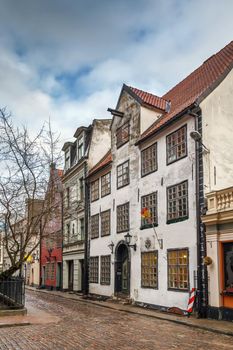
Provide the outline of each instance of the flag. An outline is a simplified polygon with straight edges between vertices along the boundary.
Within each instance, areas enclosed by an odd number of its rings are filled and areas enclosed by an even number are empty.
[[[141,216],[143,219],[147,219],[151,218],[151,214],[149,209],[145,207],[143,208],[142,208],[141,212]]]

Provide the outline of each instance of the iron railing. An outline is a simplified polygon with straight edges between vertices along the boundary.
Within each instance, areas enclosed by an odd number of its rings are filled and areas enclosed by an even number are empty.
[[[0,280],[0,303],[5,306],[9,308],[23,308],[25,303],[25,286],[24,279],[19,277],[12,277],[5,280]]]

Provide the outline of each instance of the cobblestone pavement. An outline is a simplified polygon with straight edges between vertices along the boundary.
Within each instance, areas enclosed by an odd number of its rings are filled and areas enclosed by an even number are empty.
[[[27,306],[38,309],[38,315],[47,313],[52,316],[56,316],[57,322],[46,324],[35,324],[27,326],[6,328],[0,329],[0,349],[45,350],[55,349],[56,350],[74,350],[84,349],[107,350],[111,349],[115,350],[122,349],[126,350],[149,349],[153,350],[172,349],[203,349],[208,350],[223,349],[233,349],[233,337],[208,332],[195,329],[165,321],[134,315],[97,306],[65,299],[50,295],[37,292],[27,291]]]

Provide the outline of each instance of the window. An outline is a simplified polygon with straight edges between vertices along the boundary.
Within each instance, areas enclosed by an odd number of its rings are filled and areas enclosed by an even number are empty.
[[[186,181],[181,183],[167,188],[167,202],[168,200],[167,206],[168,210],[167,217],[167,223],[170,223],[180,221],[188,218],[188,181]]]
[[[99,179],[96,180],[91,183],[91,200],[92,202],[99,199]]]
[[[83,201],[84,197],[84,186],[83,177],[78,180],[79,182],[79,200],[82,201]]]
[[[101,179],[101,197],[103,197],[111,193],[111,174],[110,172],[108,173],[107,174],[102,176]]]
[[[186,156],[187,154],[187,127],[185,126],[167,136],[166,140],[167,142],[167,164],[169,164]]]
[[[127,122],[122,126],[118,128],[116,134],[117,141],[116,143],[118,149],[120,147],[129,141],[129,123]]]
[[[76,233],[76,228],[75,225],[76,227],[75,223],[72,223],[72,235],[73,237]]]
[[[233,294],[233,242],[228,242],[230,243],[225,243],[223,244],[224,262],[224,292],[227,293]]]
[[[70,165],[70,150],[69,150],[65,152],[65,168],[66,170],[69,169]]]
[[[46,279],[49,280],[54,280],[55,278],[54,279],[55,270],[54,263],[47,263],[46,266]]]
[[[111,212],[112,211],[108,210],[101,213],[101,236],[111,235],[110,234],[110,220]]]
[[[79,220],[80,232],[78,239],[82,241],[84,240],[84,229],[85,231],[84,222],[84,218],[82,218]]]
[[[167,257],[168,263],[168,289],[188,290],[189,281],[188,274],[189,269],[188,262],[188,249],[180,249],[176,250],[168,250],[168,259]]]
[[[121,205],[117,206],[117,233],[123,232],[129,230],[129,203],[128,203]]]
[[[99,236],[99,214],[98,214],[91,216],[91,236],[92,240],[94,238],[98,238]]]
[[[100,283],[103,285],[110,285],[111,271],[111,256],[109,255],[105,256],[101,256],[101,272]]]
[[[69,242],[70,238],[70,223],[67,223],[65,229],[65,241],[68,242]]]
[[[66,189],[66,207],[68,208],[70,205],[70,189],[68,186]]]
[[[149,210],[150,214],[150,218],[148,219],[141,218],[141,228],[151,227],[153,223],[153,225],[157,225],[158,221],[157,210],[157,192],[155,192],[148,195],[143,196],[141,199],[141,209],[146,208]]]
[[[142,176],[144,176],[153,172],[157,170],[157,143],[156,143],[145,149],[141,152],[141,172]]]
[[[155,252],[145,252],[141,253],[141,285],[142,287],[151,288],[157,288],[158,286],[158,278],[157,271],[158,255],[157,251]]]
[[[78,140],[78,160],[79,160],[83,157],[84,153],[84,149],[83,134]]]
[[[98,283],[99,278],[99,257],[90,257],[89,272],[89,282],[92,283]]]
[[[118,189],[125,186],[129,184],[129,161],[127,161],[117,166],[117,189]]]

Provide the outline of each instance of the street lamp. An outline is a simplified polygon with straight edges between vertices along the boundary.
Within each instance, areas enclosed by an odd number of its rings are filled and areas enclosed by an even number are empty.
[[[111,252],[112,255],[113,253],[114,243],[112,242],[107,246],[110,248]]]
[[[125,241],[127,245],[127,246],[134,249],[135,252],[136,250],[136,243],[134,244],[130,244],[132,236],[128,233],[124,236],[125,240]]]

